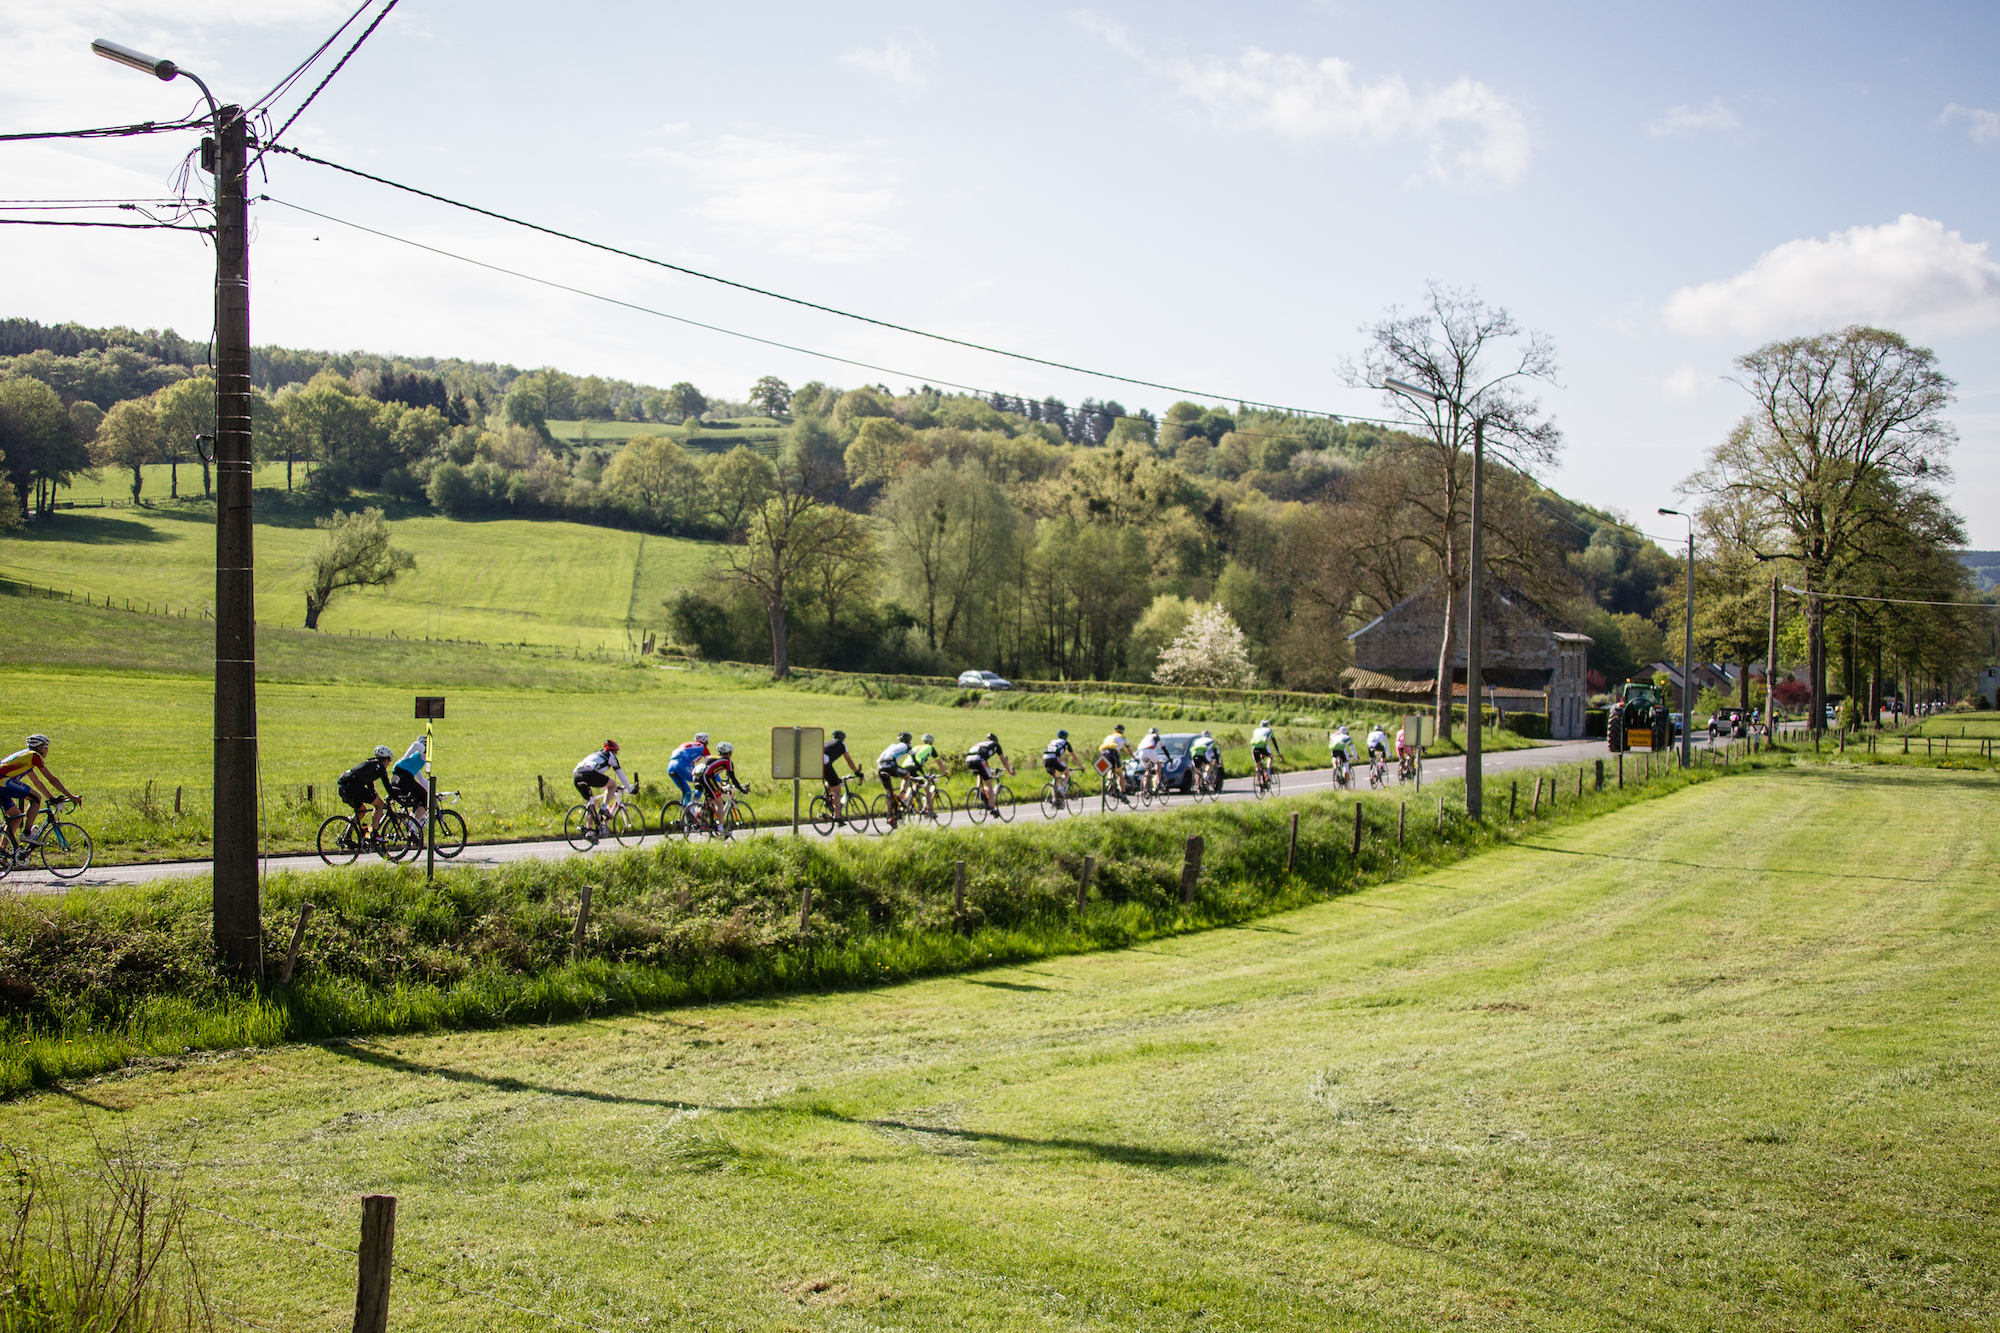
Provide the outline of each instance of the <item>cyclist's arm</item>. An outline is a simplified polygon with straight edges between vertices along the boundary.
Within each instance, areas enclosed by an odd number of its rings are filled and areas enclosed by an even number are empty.
[[[36,779],[35,785],[40,788],[44,798],[52,799],[41,779],[53,784],[64,797],[75,799],[73,794],[52,771],[38,759],[36,763],[29,771],[30,779]]]

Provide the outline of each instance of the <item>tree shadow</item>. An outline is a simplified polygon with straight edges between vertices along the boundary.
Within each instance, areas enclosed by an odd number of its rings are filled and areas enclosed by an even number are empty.
[[[1018,992],[1048,992],[1054,988],[1031,984],[972,978],[962,978],[967,984]]]
[[[37,542],[55,542],[90,545],[142,545],[167,543],[180,539],[174,534],[163,533],[141,521],[98,514],[79,514],[72,511],[58,511],[38,520],[11,540]]]
[[[1816,867],[1788,867],[1712,864],[1673,859],[1668,857],[1624,855],[1550,846],[1523,840],[1512,845],[1529,851],[1591,859],[1621,861],[1650,866],[1673,866],[1727,873],[1786,875],[1814,879],[1828,878],[1915,884],[1932,884],[1937,882],[1936,878],[1845,872]]]

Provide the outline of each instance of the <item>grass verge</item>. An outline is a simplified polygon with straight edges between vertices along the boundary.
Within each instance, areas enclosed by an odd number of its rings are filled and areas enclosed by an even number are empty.
[[[757,994],[863,986],[974,967],[1120,946],[1242,921],[1451,862],[1549,824],[1597,815],[1725,773],[1726,769],[1660,772],[1650,783],[1552,794],[1543,802],[1493,803],[1495,818],[1477,825],[1462,817],[1462,785],[1440,783],[1414,809],[1390,797],[1307,797],[1184,809],[1137,819],[1104,818],[970,830],[906,830],[888,839],[757,839],[713,849],[676,842],[590,858],[448,870],[429,885],[415,868],[379,867],[272,876],[265,896],[265,984],[241,989],[218,975],[209,959],[207,877],[0,904],[0,1095],[115,1066],[136,1055],[266,1045],[305,1038],[436,1030],[564,1019]],[[302,903],[317,908],[291,986],[274,982]],[[1180,897],[1186,840],[1205,840],[1198,890],[1190,904]],[[570,957],[583,886],[593,892],[583,959]],[[1095,883],[1080,916],[1075,895],[1086,856],[1095,857]],[[955,866],[967,868],[964,915],[955,910]]]

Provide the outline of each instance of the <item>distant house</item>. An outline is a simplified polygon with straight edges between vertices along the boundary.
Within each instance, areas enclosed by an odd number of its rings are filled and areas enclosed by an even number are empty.
[[[2000,707],[2000,666],[1987,666],[1976,675],[1974,685],[1975,692],[1984,697],[1989,707]]]
[[[1572,739],[1584,736],[1587,693],[1585,679],[1587,650],[1592,641],[1513,588],[1498,584],[1487,587],[1482,625],[1482,702],[1506,712],[1542,712],[1548,716],[1551,738]],[[1443,615],[1443,590],[1433,583],[1349,636],[1355,665],[1342,676],[1349,689],[1359,696],[1418,705],[1435,698]],[[1466,699],[1465,662],[1461,628],[1452,680],[1454,697]]]
[[[1736,668],[1731,665],[1697,662],[1694,665],[1694,679],[1697,692],[1708,689],[1726,697],[1733,697],[1739,689]],[[1677,703],[1682,685],[1682,664],[1675,662],[1659,661],[1649,664],[1648,674],[1664,674],[1669,680]]]

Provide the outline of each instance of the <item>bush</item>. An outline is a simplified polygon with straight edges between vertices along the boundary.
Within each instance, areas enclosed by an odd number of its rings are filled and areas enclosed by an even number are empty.
[[[1606,739],[1609,710],[1604,708],[1595,709],[1586,709],[1584,720],[1584,736],[1588,739]]]
[[[1549,720],[1546,714],[1538,712],[1516,712],[1507,714],[1501,724],[1504,730],[1527,739],[1549,739]]]

